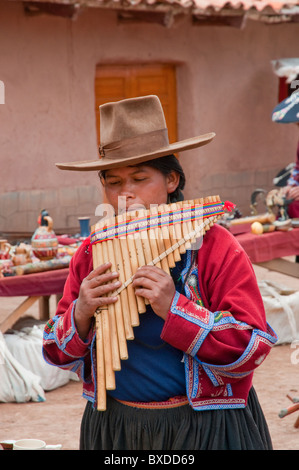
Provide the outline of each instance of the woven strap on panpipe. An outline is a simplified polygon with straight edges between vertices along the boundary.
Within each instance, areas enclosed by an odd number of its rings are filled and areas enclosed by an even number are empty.
[[[225,209],[230,211],[235,205],[227,201],[223,203],[217,195],[209,197],[152,207],[148,210],[141,210],[131,211],[100,222],[93,226],[91,232],[91,239],[94,268],[109,261],[111,265],[111,271],[118,271],[122,287],[108,295],[120,295],[116,303],[103,306],[95,311],[96,325],[97,363],[97,410],[106,410],[106,390],[115,389],[115,380],[114,371],[120,370],[121,366],[120,361],[128,358],[127,345],[126,341],[134,339],[133,327],[139,326],[139,315],[146,311],[147,300],[139,296],[135,296],[132,281],[138,267],[145,265],[157,266],[169,273],[187,249],[192,249],[198,237],[203,236],[208,229],[224,215]]]
[[[165,226],[172,226],[177,224],[197,221],[206,219],[206,218],[215,216],[220,217],[224,214],[224,209],[232,206],[228,201],[224,203],[220,201],[213,201],[198,203],[194,201],[190,202],[184,201],[180,203],[176,203],[177,209],[171,209],[170,205],[162,206],[157,206],[158,213],[148,210],[141,216],[137,215],[131,220],[129,216],[130,213],[126,213],[125,217],[121,221],[117,218],[95,225],[91,234],[91,243],[96,243],[117,237],[118,238],[128,236],[137,232],[147,231],[151,229],[159,228]],[[136,212],[142,212],[142,210]]]

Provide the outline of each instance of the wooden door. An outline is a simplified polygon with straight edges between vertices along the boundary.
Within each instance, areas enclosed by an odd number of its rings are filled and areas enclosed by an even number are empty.
[[[95,105],[98,145],[100,141],[100,127],[99,106],[105,103],[124,99],[152,94],[157,95],[160,99],[163,108],[168,129],[169,139],[170,143],[177,141],[177,120],[175,67],[171,65],[154,64],[150,65],[100,65],[96,67],[95,88]]]

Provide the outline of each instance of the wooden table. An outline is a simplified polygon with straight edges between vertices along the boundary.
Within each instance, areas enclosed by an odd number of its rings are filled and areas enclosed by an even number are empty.
[[[27,297],[0,325],[0,331],[3,333],[13,326],[14,323],[37,301],[39,301],[40,319],[45,320],[49,319],[49,299],[51,295],[62,296],[64,285],[68,275],[69,268],[62,268],[43,272],[18,276],[7,277],[0,279],[0,297]],[[282,258],[294,255],[299,255],[299,228],[294,228],[286,232],[278,231],[257,235],[246,233],[235,235],[237,240],[247,253],[252,263],[265,267],[269,269],[299,278],[299,263],[291,262]]]
[[[49,300],[51,295],[62,296],[64,285],[68,275],[69,269],[67,268],[62,268],[38,273],[28,274],[17,276],[6,277],[0,279],[0,297],[27,297],[14,311],[10,313],[0,325],[0,331],[3,333],[13,326],[13,324],[37,301],[39,301],[40,320],[47,320],[49,317]]]
[[[292,262],[283,258],[291,256],[299,256],[299,228],[294,228],[288,231],[277,231],[269,233],[264,233],[260,235],[255,235],[251,233],[246,233],[235,235],[236,238],[248,255],[252,263],[288,275],[299,278],[299,262]]]

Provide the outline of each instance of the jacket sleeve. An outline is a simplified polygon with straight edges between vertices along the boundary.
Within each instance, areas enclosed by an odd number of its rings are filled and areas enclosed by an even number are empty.
[[[86,340],[82,340],[77,331],[74,319],[74,311],[79,292],[80,286],[83,278],[87,276],[90,269],[92,269],[92,265],[88,256],[85,252],[87,246],[87,242],[81,245],[71,260],[69,270],[69,274],[64,287],[63,295],[58,305],[55,316],[48,321],[44,329],[43,346],[43,354],[45,359],[49,364],[58,366],[61,368],[71,370],[76,373],[83,379],[90,372],[85,370],[87,362],[84,358],[90,353],[90,346],[92,341],[93,333],[92,328]]]
[[[207,237],[198,253],[197,267],[192,279],[197,278],[197,286],[187,284],[186,295],[176,292],[171,305],[162,333],[162,338],[173,346],[183,351],[199,363],[211,380],[214,385],[231,383],[251,373],[265,358],[278,338],[266,321],[263,303],[252,266],[245,252],[230,234],[221,227],[215,227],[215,231],[208,233]]]

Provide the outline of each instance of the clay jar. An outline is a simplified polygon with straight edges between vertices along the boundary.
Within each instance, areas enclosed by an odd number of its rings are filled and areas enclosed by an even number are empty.
[[[15,266],[22,265],[26,264],[31,262],[31,258],[29,250],[24,244],[20,244],[19,246],[15,248],[15,253],[13,257],[12,258],[13,263]]]
[[[52,229],[53,225],[53,219],[49,216],[45,216],[44,219],[47,223],[47,225],[42,225],[37,228],[32,237],[31,242],[32,250],[34,255],[42,261],[51,259],[56,257],[58,249],[58,241],[56,235]]]

